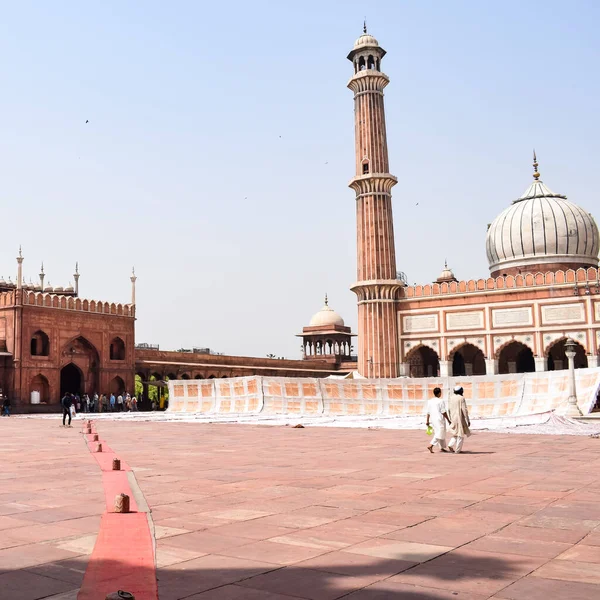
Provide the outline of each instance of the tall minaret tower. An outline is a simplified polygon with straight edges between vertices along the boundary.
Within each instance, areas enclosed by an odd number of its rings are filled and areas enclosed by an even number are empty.
[[[397,280],[391,197],[391,189],[398,181],[389,171],[383,92],[390,80],[380,69],[381,60],[386,53],[379,45],[376,39],[368,34],[365,23],[364,32],[358,39],[348,57],[354,66],[354,74],[347,86],[354,92],[355,112],[355,134],[356,176],[350,181],[350,187],[356,191],[357,221],[357,281],[351,288],[358,296],[358,370],[363,376],[377,378],[392,378],[398,376],[399,362],[399,346],[396,307],[396,299],[402,283]]]

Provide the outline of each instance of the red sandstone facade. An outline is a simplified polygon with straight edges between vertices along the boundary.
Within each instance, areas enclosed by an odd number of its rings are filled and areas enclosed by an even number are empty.
[[[135,311],[134,306],[85,300],[77,297],[15,289],[0,294],[0,341],[2,345],[0,373],[0,385],[15,407],[23,407],[39,400],[40,406],[58,404],[61,395],[68,391],[83,394],[119,392],[133,389],[134,366],[134,333]]]

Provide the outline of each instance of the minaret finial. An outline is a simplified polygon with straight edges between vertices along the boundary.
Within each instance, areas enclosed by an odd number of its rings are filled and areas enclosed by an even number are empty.
[[[533,158],[534,162],[533,163],[534,171],[533,176],[536,181],[539,180],[540,174],[538,170],[538,164],[535,149],[533,151]]]
[[[41,272],[43,275],[44,271],[44,264],[42,260],[41,267]]]
[[[20,244],[19,249],[19,257],[22,257],[22,248]]]
[[[325,306],[328,306],[328,296],[326,292],[325,297]]]
[[[78,268],[78,262],[76,262],[75,273],[77,274],[79,273]]]
[[[444,268],[446,269],[448,268],[447,259],[445,259],[445,263]]]
[[[367,31],[366,16],[363,22],[363,33],[366,34],[367,34]]]

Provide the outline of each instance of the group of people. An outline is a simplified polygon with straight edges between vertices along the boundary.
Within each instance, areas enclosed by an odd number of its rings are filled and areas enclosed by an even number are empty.
[[[470,419],[462,387],[458,386],[454,388],[453,393],[447,402],[442,397],[441,389],[437,387],[433,389],[434,397],[427,402],[427,414],[426,425],[433,428],[433,438],[427,448],[432,454],[434,446],[439,445],[442,452],[461,453],[465,437],[471,436],[470,425]],[[446,443],[446,424],[448,424],[451,435],[450,443]]]
[[[87,393],[81,397],[77,394],[72,394],[67,391],[61,400],[61,405],[63,409],[63,425],[64,427],[68,416],[68,426],[71,426],[71,419],[75,416],[77,412],[90,413],[115,412],[136,412],[138,409],[137,402],[137,398],[127,393],[115,395],[113,392],[109,395],[95,393],[91,399]]]

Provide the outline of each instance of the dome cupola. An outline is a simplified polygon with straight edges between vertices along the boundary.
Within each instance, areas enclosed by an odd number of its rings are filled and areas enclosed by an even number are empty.
[[[598,227],[590,213],[568,200],[566,196],[554,193],[540,179],[539,167],[534,151],[534,180],[521,197],[517,199],[494,220],[489,227],[486,238],[486,248],[490,271],[492,276],[553,271],[598,266],[599,240]]]
[[[322,309],[314,314],[310,321],[309,325],[310,327],[323,326],[344,326],[344,319],[328,305],[328,299],[326,294],[325,299],[325,303]]]

